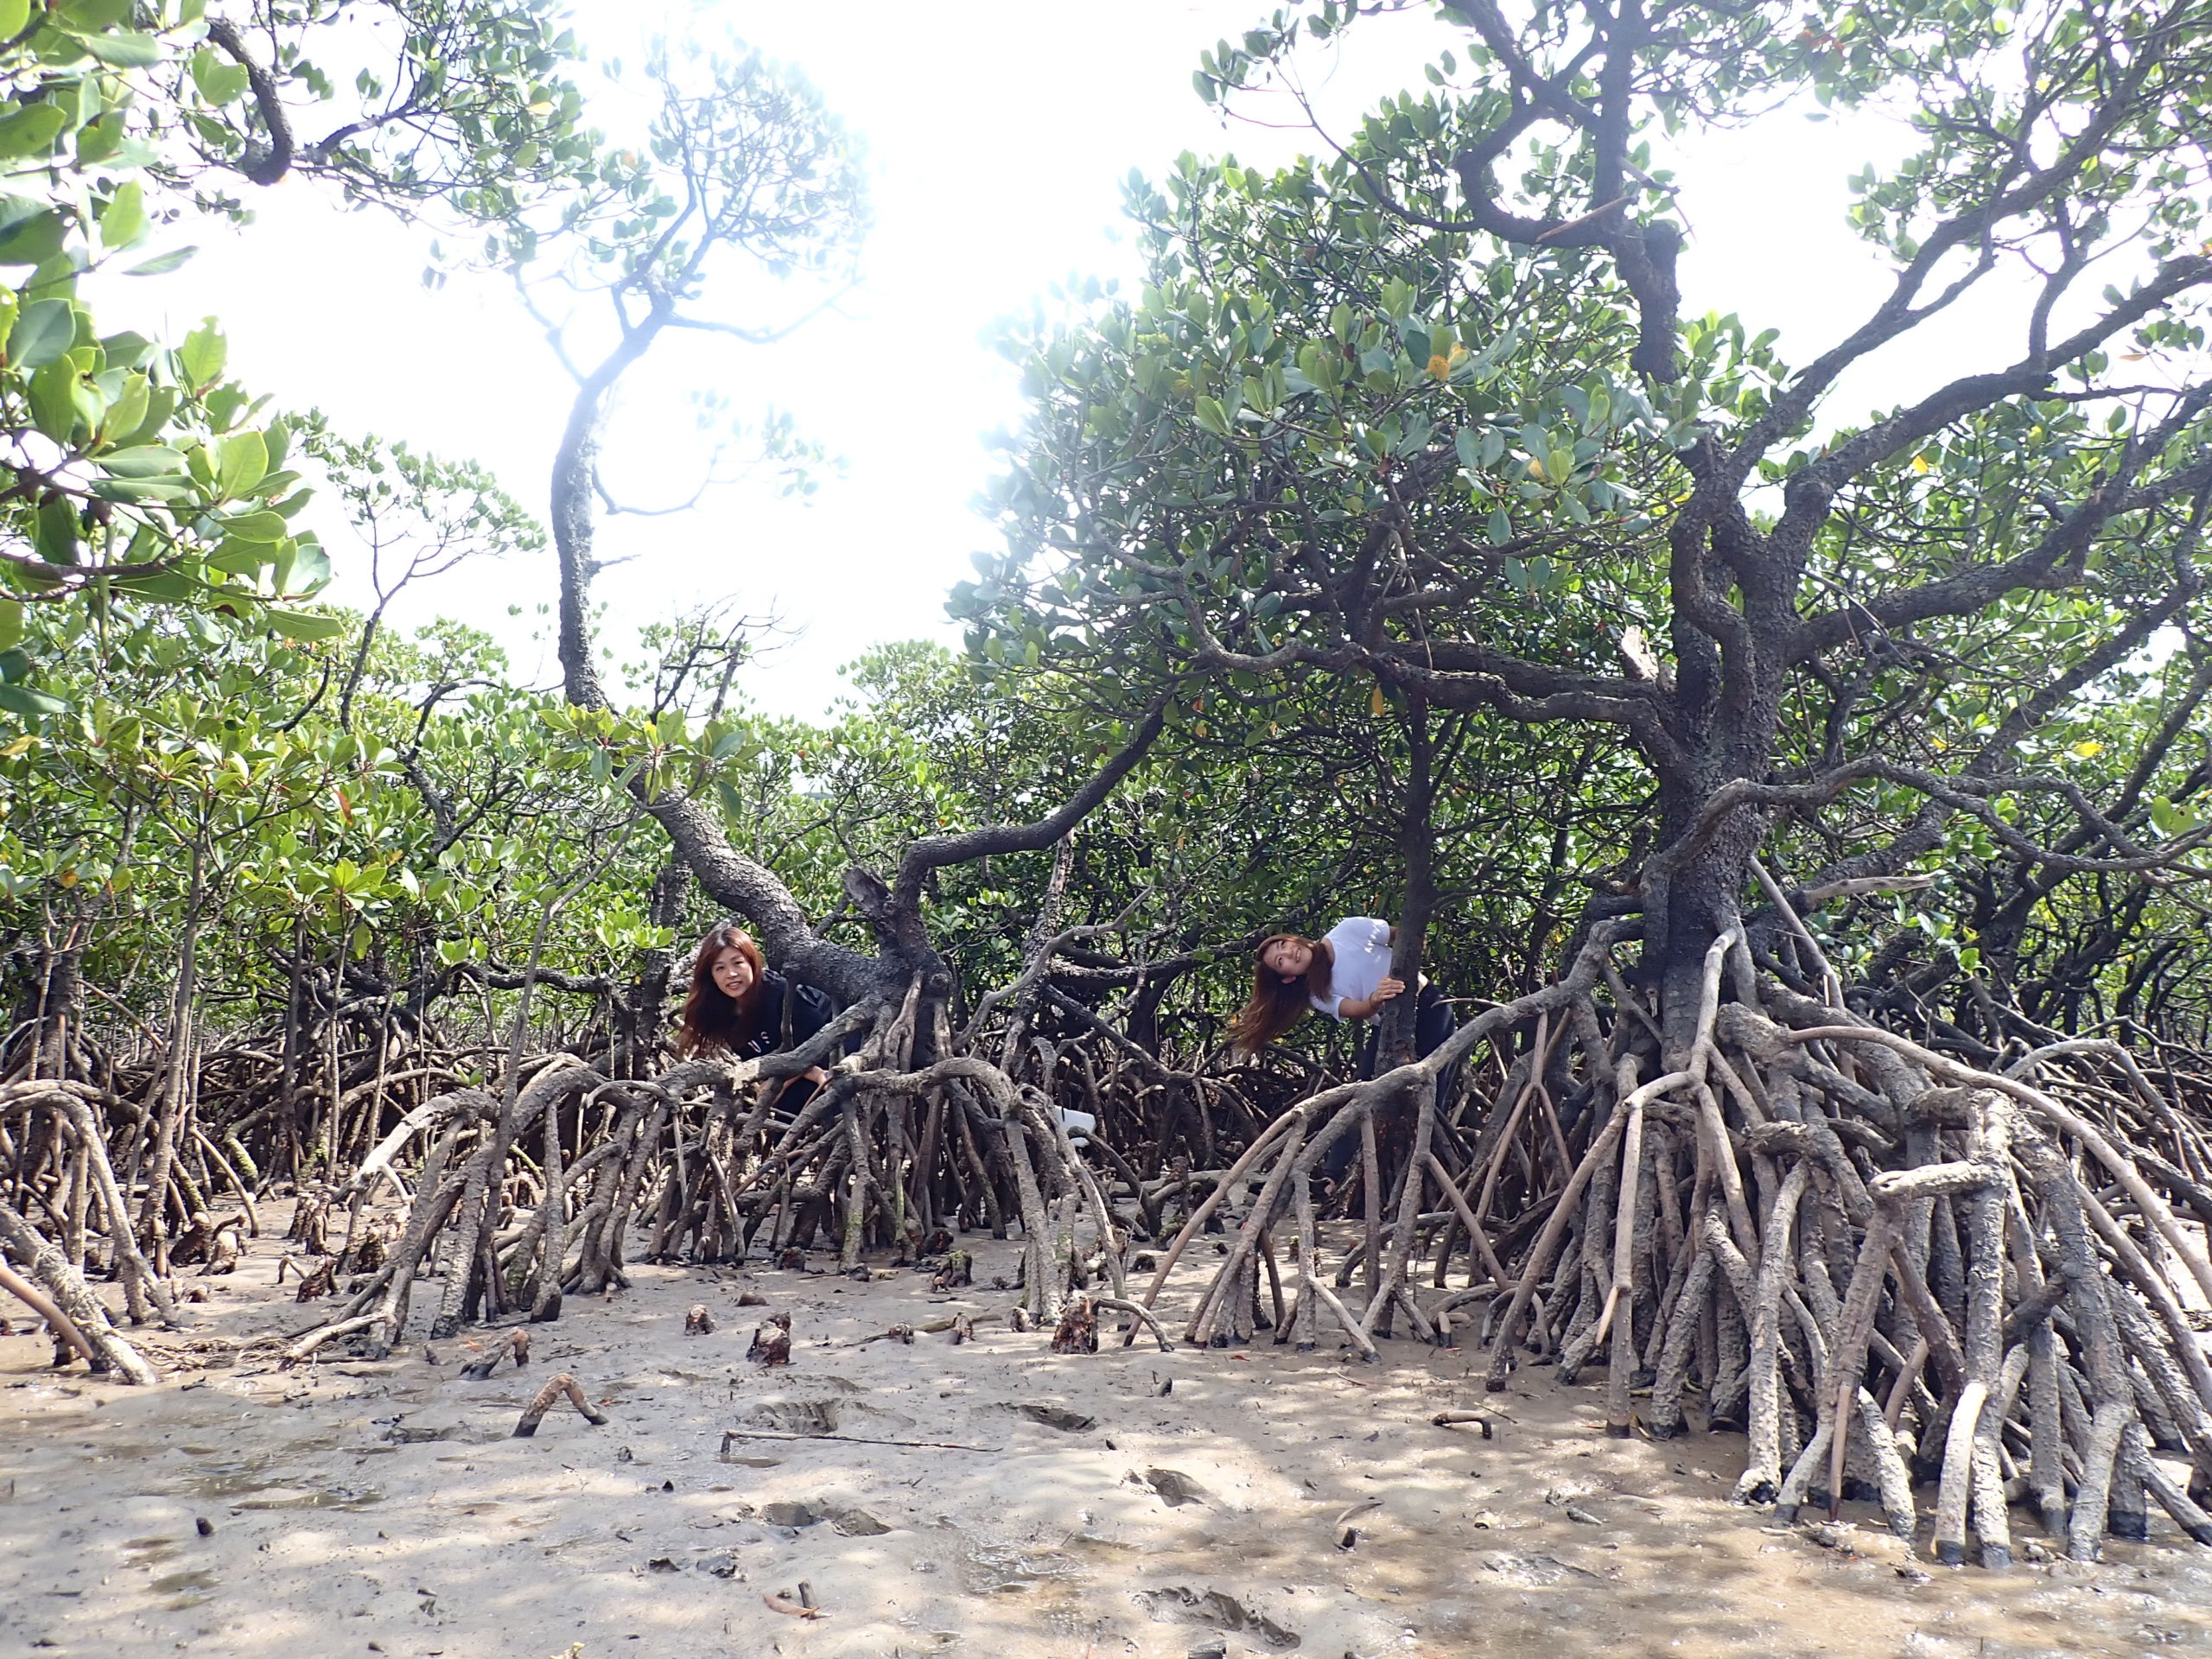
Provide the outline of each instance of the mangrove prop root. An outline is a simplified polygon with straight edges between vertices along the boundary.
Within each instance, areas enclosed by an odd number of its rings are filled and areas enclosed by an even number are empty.
[[[1815,998],[1758,973],[1733,929],[1646,1007],[1619,973],[1591,965],[1598,938],[1560,984],[1478,1015],[1425,1063],[1306,1096],[1257,1130],[1214,1190],[1192,1209],[1141,1299],[1148,1307],[1179,1257],[1217,1220],[1228,1243],[1196,1294],[1192,1340],[1245,1340],[1269,1232],[1289,1230],[1295,1298],[1277,1338],[1310,1351],[1332,1321],[1366,1356],[1402,1313],[1415,1335],[1450,1336],[1470,1319],[1490,1349],[1489,1388],[1537,1358],[1604,1373],[1607,1429],[1626,1436],[1640,1420],[1656,1439],[1688,1431],[1685,1397],[1746,1435],[1735,1499],[1792,1517],[1809,1501],[1836,1513],[1846,1498],[1878,1500],[1887,1526],[1945,1562],[2007,1567],[2026,1516],[2075,1560],[2094,1560],[2107,1535],[2142,1536],[2154,1507],[2189,1538],[2212,1542],[2212,1520],[2194,1495],[2212,1487],[2212,1376],[2181,1294],[2212,1285],[2201,1225],[2212,1220],[2212,1087],[2102,1039],[2051,1040],[1999,1062],[1907,1037],[1845,1008],[1832,971]],[[1457,1116],[1469,1136],[1438,1133],[1432,1080],[1489,1042],[1498,1098]],[[1347,1135],[1355,1145],[1348,1179],[1321,1188],[1319,1161]],[[1571,1082],[1573,1113],[1514,1109],[1551,1096],[1560,1077]],[[1349,1201],[1367,1218],[1332,1235],[1323,1205]],[[2149,1455],[2154,1443],[2191,1464],[2189,1481]],[[1446,1288],[1454,1255],[1466,1263],[1466,1289]]]
[[[1599,1384],[1611,1433],[1743,1431],[1738,1499],[1788,1512],[1866,1500],[1940,1560],[2005,1566],[2032,1529],[2080,1560],[2153,1524],[2212,1539],[2212,1370],[2191,1322],[2212,1289],[2212,1063],[2139,1026],[2128,1042],[2046,1033],[1988,995],[1980,1035],[1852,993],[1777,887],[1763,883],[1780,915],[1649,975],[1614,958],[1641,924],[1600,922],[1557,983],[1476,1014],[1432,1056],[1351,1083],[1287,1054],[1179,1063],[1135,1044],[1041,976],[969,1040],[909,984],[855,1007],[793,1052],[748,1061],[688,1060],[646,1078],[582,1034],[476,1088],[477,1059],[421,1033],[367,1062],[327,1024],[292,1049],[353,1071],[283,1083],[247,1045],[211,1051],[154,1191],[157,1070],[118,1068],[109,1083],[0,1082],[7,1268],[61,1339],[121,1375],[153,1379],[116,1324],[178,1319],[175,1268],[226,1267],[239,1235],[213,1199],[298,1180],[289,1262],[315,1325],[269,1344],[294,1365],[339,1342],[380,1358],[407,1338],[497,1328],[463,1374],[528,1362],[527,1319],[628,1287],[627,1255],[715,1269],[746,1263],[923,1266],[932,1293],[959,1294],[976,1276],[962,1235],[987,1228],[1020,1252],[1007,1325],[1087,1354],[1104,1332],[1207,1345],[1341,1343],[1370,1361],[1394,1338],[1484,1346],[1490,1392],[1532,1363]],[[756,1363],[791,1363],[788,1316],[753,1333]],[[955,1308],[913,1329],[969,1341],[981,1318]],[[831,1080],[799,1099],[787,1085],[817,1065]],[[111,1318],[91,1287],[114,1281],[124,1312]],[[1080,1147],[1058,1114],[1087,1115]]]

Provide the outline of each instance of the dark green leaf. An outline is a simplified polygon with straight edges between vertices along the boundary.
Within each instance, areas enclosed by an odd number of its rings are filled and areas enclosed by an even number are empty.
[[[52,696],[29,687],[16,684],[0,684],[0,708],[22,715],[42,716],[60,715],[67,712],[67,705]]]
[[[47,155],[67,124],[67,113],[51,103],[41,103],[20,109],[0,120],[0,160]],[[0,7],[10,3],[10,0],[0,0]]]
[[[73,344],[75,321],[73,307],[67,300],[48,299],[34,302],[22,310],[10,332],[7,344],[8,366],[21,372],[33,371],[58,359]]]
[[[37,265],[54,257],[62,248],[67,228],[59,213],[48,209],[21,219],[0,232],[0,265]]]

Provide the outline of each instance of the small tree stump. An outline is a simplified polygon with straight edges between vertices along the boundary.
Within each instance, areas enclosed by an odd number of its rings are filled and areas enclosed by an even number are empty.
[[[686,1334],[694,1335],[712,1334],[715,1329],[715,1322],[707,1306],[703,1304],[694,1304],[687,1313],[684,1328]]]
[[[941,1292],[973,1284],[973,1261],[969,1252],[953,1249],[946,1255],[940,1269],[932,1278],[931,1286],[932,1292]]]
[[[1098,1351],[1096,1317],[1090,1298],[1079,1294],[1071,1299],[1051,1341],[1051,1351],[1056,1354],[1095,1353]]]
[[[332,1294],[334,1289],[335,1258],[326,1256],[311,1270],[302,1276],[296,1296],[296,1302],[303,1303]]]
[[[348,1257],[348,1266],[353,1272],[361,1274],[373,1273],[383,1266],[388,1253],[388,1242],[381,1227],[372,1226],[357,1241]]]
[[[334,1194],[327,1185],[319,1182],[311,1185],[299,1194],[287,1237],[298,1243],[304,1253],[315,1255],[330,1255],[327,1239],[329,1212]]]
[[[790,1315],[786,1313],[770,1314],[766,1322],[757,1327],[747,1356],[765,1367],[788,1365],[791,1362]]]

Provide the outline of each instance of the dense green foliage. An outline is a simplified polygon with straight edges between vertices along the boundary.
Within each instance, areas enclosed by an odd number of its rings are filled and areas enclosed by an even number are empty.
[[[1268,930],[1403,910],[1420,868],[1431,973],[1461,996],[1500,999],[1543,982],[1588,915],[1628,910],[1719,776],[1684,794],[1682,758],[1710,735],[1681,689],[1726,677],[1684,607],[1682,527],[1719,454],[1741,459],[1741,520],[1694,527],[1721,604],[1754,609],[1759,575],[1724,543],[1776,541],[1837,455],[1783,597],[1814,640],[1776,678],[1773,746],[1726,776],[1827,792],[1777,805],[1764,854],[1783,874],[1937,873],[1932,889],[1850,900],[1815,922],[1833,952],[1915,1018],[1961,1021],[1990,990],[2047,1024],[2128,1016],[2202,1032],[2205,911],[2192,886],[2084,823],[2088,802],[2130,846],[2190,855],[2212,779],[2191,551],[2204,509],[2201,323],[2158,283],[2191,257],[2204,181],[2171,136],[2201,96],[2203,19],[2176,13],[2122,110],[2093,75],[2045,96],[2003,66],[2077,63],[2090,10],[1792,13],[1688,9],[1640,47],[1626,147],[1572,118],[1551,143],[1510,53],[1483,32],[1327,156],[1272,172],[1192,156],[1128,191],[1149,267],[1143,292],[1011,341],[1033,410],[990,503],[1007,543],[955,596],[970,656],[891,645],[855,666],[852,702],[820,726],[761,718],[746,706],[747,641],[712,616],[671,620],[594,709],[520,684],[484,637],[454,624],[395,638],[385,605],[465,559],[545,557],[545,532],[480,469],[268,410],[227,377],[216,323],[174,343],[99,334],[77,283],[168,234],[288,169],[480,242],[532,285],[612,302],[624,352],[661,327],[708,327],[717,249],[835,276],[866,213],[842,133],[804,86],[750,61],[658,60],[665,115],[646,154],[610,150],[583,127],[569,40],[535,4],[395,5],[380,33],[334,6],[268,6],[225,36],[189,4],[132,12],[81,1],[7,15],[0,335],[0,937],[17,1022],[36,1022],[56,959],[80,963],[99,1030],[273,1032],[311,999],[372,1024],[444,1020],[491,1043],[531,959],[563,976],[550,1022],[613,1042],[617,1006],[714,912],[678,880],[638,796],[694,796],[830,937],[869,949],[846,870],[891,871],[916,837],[1047,813],[1112,753],[1149,698],[1166,699],[1167,735],[1076,836],[1055,909],[1050,850],[948,865],[929,879],[927,924],[957,977],[954,1018],[1018,974],[1034,929],[1090,925],[1055,982],[1163,1052],[1207,1052],[1241,989],[1240,946]],[[1834,365],[1786,365],[1753,321],[1700,314],[1675,329],[1617,239],[1524,232],[1614,191],[1651,249],[1672,235],[1664,135],[1787,93],[1845,105],[1923,91],[1924,147],[1892,177],[1864,176],[1853,220],[1911,280],[1974,281],[1975,257],[2055,257],[2062,318],[2112,317],[1987,399],[1847,418],[1821,404]],[[2018,173],[1970,114],[2028,143],[2107,116],[2107,155],[1966,240],[1959,216]],[[1351,21],[1320,4],[1208,55],[1205,95],[1231,100]],[[311,482],[351,520],[374,563],[365,617],[313,605],[328,565],[299,518]],[[2070,246],[2133,258],[2100,307],[2073,293]],[[1571,57],[1572,24],[1540,13],[1513,51]],[[1930,801],[1932,777],[2003,781]],[[1928,600],[2006,570],[1969,605]]]

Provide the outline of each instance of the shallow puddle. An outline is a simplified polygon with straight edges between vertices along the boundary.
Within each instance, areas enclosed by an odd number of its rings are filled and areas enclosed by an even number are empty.
[[[232,1507],[246,1511],[330,1510],[356,1511],[383,1501],[384,1493],[377,1489],[330,1488],[295,1488],[276,1486],[240,1500]]]
[[[1070,1583],[1082,1576],[1082,1567],[1058,1548],[1040,1544],[1002,1544],[972,1539],[963,1541],[958,1572],[963,1587],[972,1593],[989,1595],[1024,1592],[1041,1585]]]

